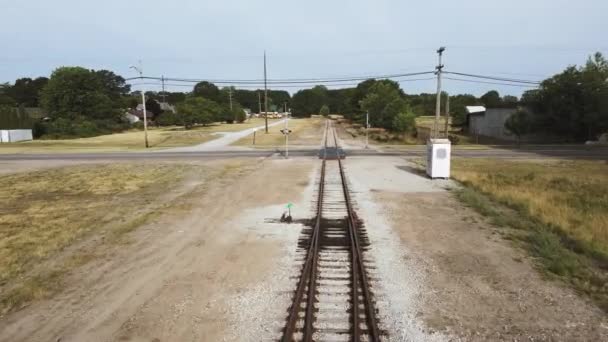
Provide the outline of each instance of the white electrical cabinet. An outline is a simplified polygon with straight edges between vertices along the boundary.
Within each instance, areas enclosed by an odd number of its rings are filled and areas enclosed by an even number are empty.
[[[447,139],[430,139],[427,143],[427,156],[426,171],[428,176],[433,179],[436,178],[444,178],[446,179],[450,177],[451,142]]]

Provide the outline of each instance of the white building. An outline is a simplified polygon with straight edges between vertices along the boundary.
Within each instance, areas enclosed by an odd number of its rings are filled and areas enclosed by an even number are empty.
[[[0,143],[7,143],[23,141],[33,140],[32,129],[14,129],[10,130],[0,130]]]

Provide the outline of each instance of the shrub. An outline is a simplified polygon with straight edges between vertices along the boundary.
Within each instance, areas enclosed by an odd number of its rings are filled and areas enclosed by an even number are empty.
[[[320,109],[319,114],[324,116],[328,116],[330,114],[330,110],[328,106],[327,105],[323,105]]]
[[[155,122],[160,126],[169,126],[178,125],[183,124],[178,116],[178,115],[170,111],[163,111],[155,120]]]

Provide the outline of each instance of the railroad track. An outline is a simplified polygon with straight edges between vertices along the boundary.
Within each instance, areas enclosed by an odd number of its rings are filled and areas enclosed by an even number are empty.
[[[364,254],[368,244],[367,238],[353,208],[343,167],[342,156],[333,127],[328,120],[326,130],[323,148],[319,154],[322,161],[315,218],[313,226],[301,243],[303,258],[302,269],[292,301],[281,341],[379,341],[381,336],[376,317],[373,296],[368,279]]]

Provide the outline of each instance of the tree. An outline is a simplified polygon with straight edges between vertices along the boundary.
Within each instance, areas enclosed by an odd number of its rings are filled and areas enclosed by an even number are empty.
[[[14,99],[10,96],[8,94],[9,91],[11,86],[7,83],[2,83],[4,84],[0,84],[0,106],[4,106],[13,107],[17,105],[17,104]]]
[[[163,112],[162,111],[160,104],[155,100],[151,98],[147,98],[146,101],[146,110],[150,111],[150,112],[154,113],[155,117],[157,115],[159,115]]]
[[[170,104],[174,105],[184,101],[186,98],[186,94],[182,92],[167,92],[166,101]]]
[[[241,122],[245,120],[244,115],[244,111],[239,103],[233,101],[232,110],[228,105],[222,106],[222,112],[221,116],[218,121],[225,121],[228,123]]]
[[[505,122],[504,126],[509,132],[517,137],[517,142],[519,147],[521,141],[521,137],[531,132],[533,127],[532,122],[532,118],[529,112],[523,109],[518,109],[515,113],[510,116]]]
[[[409,108],[405,111],[400,112],[393,118],[392,129],[397,132],[402,133],[412,131],[415,127],[415,120],[416,116]]]
[[[307,117],[314,113],[317,113],[322,106],[327,103],[327,88],[324,86],[316,86],[311,89],[306,89],[298,91],[292,98],[291,103],[292,113],[294,117]]]
[[[178,115],[182,118],[182,122],[185,128],[188,129],[192,128],[196,124],[206,125],[216,121],[217,117],[222,111],[219,105],[213,101],[200,97],[188,97],[184,102],[178,105]]]
[[[40,77],[35,79],[27,78],[21,78],[16,80],[13,86],[9,87],[6,92],[18,105],[22,105],[26,107],[38,107],[39,105],[40,94],[42,90],[47,83],[49,79],[45,77]]]
[[[525,92],[521,100],[536,113],[536,124],[546,133],[563,137],[569,140],[582,141],[589,139],[593,139],[598,135],[608,130],[608,62],[599,52],[588,59],[586,64],[582,67],[570,66],[560,73],[542,82],[538,90]]]
[[[480,99],[486,108],[494,108],[501,107],[502,103],[501,97],[500,96],[498,92],[494,90],[492,90],[482,95]]]
[[[327,104],[330,109],[335,113],[341,114],[347,117],[352,117],[352,116],[356,109],[352,106],[351,99],[354,94],[355,88],[343,88],[341,89],[335,89],[327,91]]]
[[[284,108],[285,102],[289,108],[291,104],[291,98],[290,94],[286,91],[280,90],[269,90],[269,99],[270,97],[272,103],[276,105],[278,111],[282,111]],[[327,89],[325,89],[324,93],[327,93]]]
[[[506,95],[502,97],[502,106],[506,108],[515,108],[518,106],[519,102],[518,98],[516,96]]]
[[[347,116],[347,118],[356,121],[360,123],[364,123],[365,117],[365,109],[361,105],[364,98],[369,94],[373,87],[379,84],[383,84],[390,88],[394,88],[397,92],[400,97],[404,97],[405,95],[401,89],[398,83],[394,81],[386,79],[382,80],[369,79],[359,83],[353,92],[351,100],[351,104],[355,110],[351,115]]]
[[[237,112],[235,118],[236,122],[241,123],[245,122],[246,119],[247,121],[247,115],[243,109],[242,107],[241,110]]]
[[[195,84],[192,94],[194,96],[202,97],[217,103],[222,103],[221,94],[219,88],[212,83],[205,81]]]
[[[55,70],[41,94],[41,103],[48,113],[50,117],[54,119],[61,118],[72,120],[120,120],[122,113],[121,109],[123,102],[115,96],[112,87],[108,88],[104,81],[98,77],[98,73],[79,67],[62,67]]]
[[[159,125],[160,126],[169,126],[178,125],[182,123],[179,116],[171,111],[163,111],[159,116],[155,118],[155,123]]]
[[[368,94],[361,102],[361,107],[363,111],[369,111],[370,123],[373,126],[388,129],[393,129],[393,121],[397,114],[402,112],[406,112],[410,110],[407,102],[403,97],[403,93],[396,82],[390,81],[388,82],[378,82],[371,87]]]
[[[468,94],[458,94],[460,95],[450,96],[450,113],[452,120],[452,126],[463,126],[466,122],[466,106],[479,105],[483,104],[474,95]]]
[[[320,109],[319,114],[324,116],[328,116],[330,114],[330,110],[328,106],[327,105],[323,105]]]
[[[128,85],[123,77],[115,74],[114,72],[106,70],[100,70],[96,71],[92,71],[98,80],[104,92],[114,101],[118,100],[119,98],[127,95],[130,91],[130,85]]]

